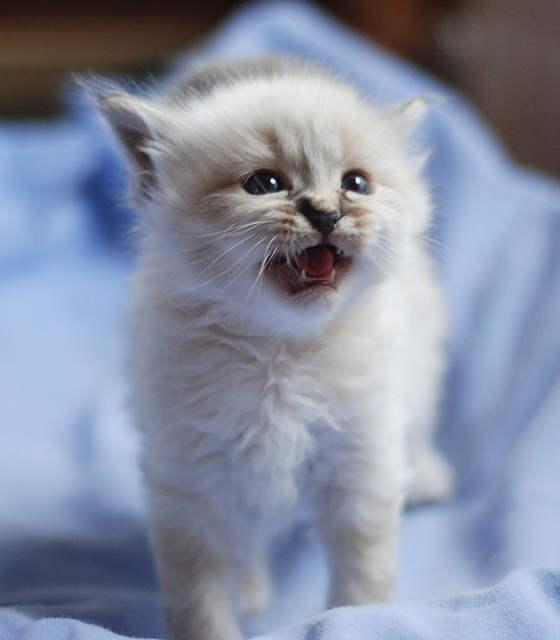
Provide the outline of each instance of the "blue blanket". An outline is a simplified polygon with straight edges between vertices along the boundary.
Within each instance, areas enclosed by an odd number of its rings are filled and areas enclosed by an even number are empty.
[[[456,470],[456,491],[447,502],[407,512],[402,522],[396,604],[341,609],[323,613],[327,576],[321,548],[309,533],[297,531],[277,547],[274,558],[277,597],[271,611],[245,623],[247,637],[265,633],[267,640],[466,639],[560,639],[560,187],[550,179],[514,166],[491,134],[462,99],[427,75],[366,42],[303,3],[274,2],[247,7],[235,15],[214,37],[176,66],[195,60],[276,53],[317,59],[354,79],[366,93],[385,104],[419,94],[437,96],[417,142],[433,149],[427,170],[437,207],[432,243],[447,294],[450,313],[449,370],[437,444]],[[66,117],[53,124],[0,125],[0,640],[116,640],[116,633],[131,637],[164,637],[166,632],[146,534],[141,484],[136,467],[138,440],[127,419],[121,370],[127,278],[135,261],[128,234],[134,214],[120,201],[126,172],[108,134],[81,99],[72,96]]]

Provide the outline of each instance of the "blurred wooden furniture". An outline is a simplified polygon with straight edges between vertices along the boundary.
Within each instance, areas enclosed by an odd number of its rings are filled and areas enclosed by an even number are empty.
[[[438,27],[438,38],[441,49],[439,64],[444,63],[446,73],[471,99],[502,138],[517,160],[544,170],[560,177],[560,0],[464,0],[458,12],[447,16]]]
[[[133,74],[155,68],[169,57],[191,44],[214,24],[217,11],[191,12],[188,1],[159,0],[154,2],[122,0],[87,2],[58,0],[47,2],[24,0],[19,2],[0,2],[0,117],[23,117],[47,115],[55,110],[59,99],[60,87],[70,72],[94,69],[106,72],[114,70]]]
[[[560,0],[315,0],[322,6],[354,28],[395,52],[439,72],[465,92],[499,133],[518,160],[560,175]],[[42,117],[56,112],[61,86],[70,71],[97,70],[103,72],[114,71],[134,76],[157,70],[169,57],[182,51],[205,35],[240,1],[227,0],[0,0],[0,117]]]
[[[20,0],[0,0],[0,117],[22,117],[45,115],[55,110],[60,90],[60,85],[71,71],[91,69],[132,73],[155,69],[170,56],[183,50],[212,29],[238,3],[234,0]],[[433,35],[435,14],[432,7],[444,6],[455,0],[323,0],[319,4],[400,54],[414,57],[419,56]]]

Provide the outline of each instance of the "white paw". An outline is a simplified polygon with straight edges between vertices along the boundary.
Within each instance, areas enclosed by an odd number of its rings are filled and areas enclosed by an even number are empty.
[[[453,475],[450,466],[434,449],[425,449],[414,452],[411,457],[412,476],[408,487],[406,505],[412,507],[434,502],[444,499],[450,494],[453,487]]]
[[[239,582],[237,588],[237,603],[240,617],[253,616],[259,614],[268,608],[271,602],[272,596],[272,590],[267,568],[261,565],[256,566],[245,574],[245,575]]]

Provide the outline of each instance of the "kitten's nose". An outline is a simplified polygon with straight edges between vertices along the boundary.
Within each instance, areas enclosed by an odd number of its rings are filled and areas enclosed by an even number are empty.
[[[336,226],[338,221],[342,216],[338,209],[329,209],[318,207],[308,198],[302,198],[297,202],[298,211],[309,221],[311,225],[325,237],[329,235],[333,231]]]

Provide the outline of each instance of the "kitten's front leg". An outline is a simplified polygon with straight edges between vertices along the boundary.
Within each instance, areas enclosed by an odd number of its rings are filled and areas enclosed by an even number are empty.
[[[371,517],[362,519],[358,513],[351,517],[347,516],[346,521],[333,523],[324,528],[324,537],[327,547],[331,572],[331,583],[328,607],[347,605],[361,605],[387,601],[392,598],[396,574],[395,558],[396,548],[396,514],[400,509],[400,502],[395,500],[394,505],[385,505],[381,508],[377,505],[364,503],[364,508],[373,508],[379,517],[379,521],[372,521]]]
[[[329,607],[345,605],[361,605],[387,601],[392,598],[396,574],[396,552],[397,532],[403,497],[404,472],[400,469],[387,469],[386,475],[379,469],[358,468],[346,469],[338,474],[335,485],[329,488],[323,507],[320,525],[322,537],[326,545],[331,572],[329,602]],[[375,466],[375,456],[370,463]],[[364,462],[358,460],[357,467]]]
[[[162,588],[164,593],[167,618],[173,640],[242,640],[242,636],[234,611],[231,599],[231,577],[233,572],[232,561],[228,556],[225,548],[222,553],[211,547],[205,534],[189,532],[180,523],[161,518],[156,518],[153,527],[155,548]]]
[[[241,617],[257,615],[267,609],[272,599],[272,587],[266,558],[262,549],[257,548],[247,570],[242,575],[238,582],[236,591],[238,609]]]

